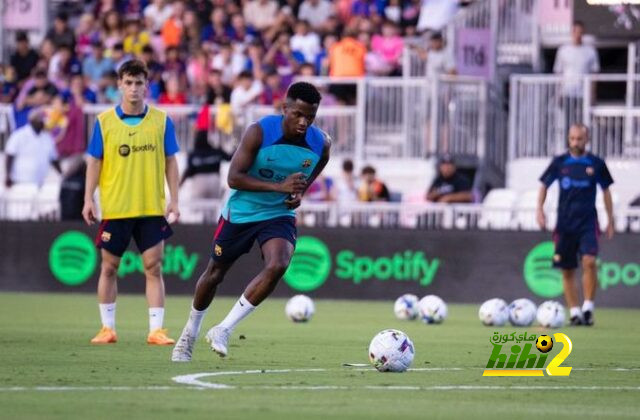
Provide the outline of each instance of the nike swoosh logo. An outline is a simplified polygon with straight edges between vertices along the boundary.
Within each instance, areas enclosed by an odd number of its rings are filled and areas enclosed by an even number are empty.
[[[276,159],[267,158],[267,161],[270,162],[276,161]]]
[[[239,301],[240,306],[244,307],[244,304],[243,304],[240,302]]]
[[[136,132],[135,132],[127,134],[130,136],[132,136],[136,134]]]

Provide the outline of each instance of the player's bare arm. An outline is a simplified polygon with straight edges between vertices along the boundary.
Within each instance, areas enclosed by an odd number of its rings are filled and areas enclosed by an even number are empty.
[[[542,230],[546,230],[546,216],[544,212],[544,204],[546,200],[547,192],[547,187],[543,184],[542,184],[539,191],[538,198],[536,217],[538,225]]]
[[[285,202],[289,209],[295,209],[300,206],[302,197],[306,191],[309,187],[320,174],[328,162],[330,157],[330,151],[332,143],[331,137],[326,133],[324,133],[325,137],[324,141],[324,145],[322,155],[316,166],[310,175],[307,180],[307,185],[302,193],[293,195],[288,198]]]
[[[262,143],[262,131],[259,124],[252,124],[247,130],[244,135],[237,150],[233,156],[230,166],[227,180],[230,188],[246,191],[271,192],[278,192],[296,194],[303,192],[307,184],[305,180],[304,174],[300,172],[289,175],[285,180],[280,183],[275,183],[263,181],[249,175],[248,172],[256,157]]]
[[[613,202],[611,192],[609,188],[603,190],[603,198],[608,219],[608,222],[606,232],[608,240],[613,238],[615,229],[614,228]]]
[[[102,167],[102,161],[91,156],[87,156],[86,184],[85,187],[84,206],[82,212],[83,218],[88,225],[91,225],[97,221],[97,213],[95,203],[93,197],[98,184]]]
[[[166,158],[165,170],[165,174],[169,188],[170,198],[165,217],[166,216],[170,224],[178,220],[180,215],[178,194],[179,188],[179,172],[177,160],[175,154]]]

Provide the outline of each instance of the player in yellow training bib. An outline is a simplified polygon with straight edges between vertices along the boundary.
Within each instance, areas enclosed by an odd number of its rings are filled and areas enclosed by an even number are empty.
[[[156,345],[169,345],[175,343],[163,328],[164,308],[164,284],[162,276],[162,263],[165,240],[173,234],[165,217],[177,219],[179,215],[178,198],[179,171],[175,155],[179,150],[173,123],[166,113],[144,103],[148,83],[148,71],[144,63],[138,60],[131,60],[122,64],[118,72],[118,84],[122,97],[121,104],[98,115],[88,149],[88,161],[83,216],[86,222],[91,225],[96,221],[96,206],[93,199],[95,190],[99,187],[102,220],[96,239],[96,246],[101,249],[102,262],[98,286],[98,296],[102,328],[92,340],[93,344],[116,343],[115,315],[117,288],[117,273],[121,258],[133,237],[142,256],[146,281],[146,294],[149,307],[149,332],[146,343]],[[166,205],[164,183],[165,175],[169,186],[170,200]]]

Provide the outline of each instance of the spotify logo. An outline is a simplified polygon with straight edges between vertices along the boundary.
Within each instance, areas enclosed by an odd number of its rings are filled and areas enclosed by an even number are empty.
[[[523,274],[526,283],[530,290],[538,296],[547,298],[551,298],[559,296],[563,293],[562,274],[559,270],[553,268],[554,248],[554,243],[550,241],[546,241],[539,244],[534,247],[525,258]]]
[[[87,281],[94,272],[97,262],[97,254],[93,242],[88,236],[81,232],[77,231],[69,231],[56,238],[51,247],[49,254],[49,264],[51,271],[57,280],[66,285],[71,286],[75,286],[80,285]]]
[[[295,251],[288,269],[284,276],[284,280],[292,289],[303,292],[315,290],[323,284],[329,276],[331,268],[332,260],[330,252],[325,243],[315,237],[303,236],[298,238]]]

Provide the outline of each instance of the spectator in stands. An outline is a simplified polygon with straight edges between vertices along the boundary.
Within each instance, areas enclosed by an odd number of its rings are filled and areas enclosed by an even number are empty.
[[[144,47],[150,43],[150,34],[146,31],[142,30],[141,23],[139,19],[132,17],[125,24],[125,36],[123,40],[123,47],[125,54],[129,54],[135,56],[137,56],[141,54]]]
[[[114,70],[117,71],[121,65],[130,60],[133,57],[129,54],[125,53],[123,43],[119,42],[113,46],[111,54],[111,58],[114,63]]]
[[[82,159],[80,159],[77,166],[71,168],[65,171],[60,187],[59,197],[60,207],[60,214],[61,220],[83,220],[82,211],[84,204],[84,193],[86,178],[85,174],[86,170],[86,165]]]
[[[112,60],[104,56],[104,49],[103,44],[99,39],[92,42],[91,50],[91,54],[82,61],[82,70],[85,77],[86,77],[90,84],[97,86],[104,74],[108,73],[114,69],[114,64]]]
[[[310,63],[314,63],[316,57],[321,51],[320,39],[317,33],[310,32],[310,27],[308,21],[301,20],[296,25],[295,30],[295,34],[291,37],[290,42],[291,49],[300,53],[303,55],[305,62]]]
[[[421,33],[426,31],[431,32],[437,32],[442,31],[447,24],[451,21],[457,12],[458,8],[458,0],[422,0],[422,4],[417,25],[417,31]]]
[[[76,41],[74,31],[68,26],[68,16],[66,12],[61,12],[54,18],[53,27],[47,32],[46,37],[54,42],[56,48],[60,48],[62,46],[69,46],[73,52],[75,49],[75,45]]]
[[[57,153],[61,161],[61,166],[65,173],[70,172],[79,164],[78,160],[82,161],[83,155],[86,148],[86,133],[85,118],[81,106],[69,95],[61,95],[66,119],[66,125],[58,137],[56,144]]]
[[[222,74],[220,70],[214,69],[209,72],[207,87],[207,103],[213,105],[226,104],[230,103],[231,95],[231,88],[222,82]]]
[[[249,0],[244,7],[243,14],[247,23],[255,28],[259,31],[263,31],[274,25],[278,13],[279,7],[277,2],[272,0]]]
[[[120,102],[121,96],[120,90],[118,88],[117,83],[118,77],[116,71],[111,71],[104,75],[100,83],[100,102],[105,103],[115,104]]]
[[[70,97],[74,102],[77,106],[82,107],[86,104],[95,104],[98,98],[96,92],[92,89],[86,85],[85,80],[82,74],[77,73],[72,76],[70,81],[69,88],[64,93],[64,95]]]
[[[15,120],[16,128],[24,126],[28,121],[28,115],[31,109],[49,104],[54,96],[58,93],[58,89],[52,82],[48,80],[46,71],[43,69],[36,69],[33,78],[25,82],[16,100],[16,112],[14,116]]]
[[[99,33],[96,29],[93,15],[89,13],[85,13],[79,19],[75,34],[77,42],[75,53],[81,60],[92,53],[92,43],[99,40]]]
[[[206,25],[204,27],[201,34],[201,41],[210,44],[221,44],[229,41],[229,28],[227,24],[227,15],[224,9],[218,6],[217,8],[213,9],[210,15],[210,22]]]
[[[308,188],[304,195],[305,200],[313,202],[322,202],[333,201],[334,192],[333,191],[333,181],[330,177],[326,177],[321,173]]]
[[[278,36],[266,53],[263,60],[263,64],[276,68],[283,78],[283,84],[289,85],[291,83],[293,75],[298,71],[299,66],[305,62],[304,56],[299,52],[292,50],[289,32],[283,31]]]
[[[354,33],[350,31],[339,41],[333,45],[329,51],[329,74],[333,77],[363,77],[365,74],[365,66],[364,62],[367,51],[365,46],[354,37]]]
[[[436,32],[430,35],[429,48],[425,53],[423,57],[426,59],[426,73],[429,78],[437,77],[438,75],[443,74],[455,75],[456,73],[455,61],[453,57],[445,48],[444,40],[441,33]]]
[[[112,51],[115,45],[122,42],[124,38],[124,33],[122,27],[122,23],[120,15],[117,11],[113,10],[104,15],[102,22],[102,29],[100,37],[103,43],[105,50],[105,57],[111,57]]]
[[[263,85],[260,80],[256,80],[251,72],[244,71],[239,74],[235,84],[235,86],[231,94],[230,102],[234,116],[237,120],[241,121],[244,117],[244,112],[249,105],[256,102],[263,91]]]
[[[371,40],[371,50],[379,56],[390,69],[389,74],[400,75],[400,71],[401,59],[404,47],[403,37],[399,36],[397,26],[391,21],[386,20],[382,26],[381,35],[375,34]]]
[[[383,14],[384,18],[399,25],[401,23],[402,13],[402,8],[400,0],[389,0],[385,6],[383,10]]]
[[[165,21],[161,31],[162,39],[164,47],[178,47],[181,43],[184,30],[183,18],[184,18],[185,7],[182,1],[177,1],[173,3],[172,12],[170,18]]]
[[[255,40],[260,40],[260,34],[251,26],[247,26],[244,16],[240,13],[236,13],[231,16],[231,27],[229,30],[229,35],[231,40],[235,43],[241,43],[246,45]]]
[[[233,46],[229,42],[225,42],[220,45],[219,53],[214,56],[211,63],[211,68],[220,71],[223,84],[231,85],[237,76],[242,72],[246,65],[246,59],[244,55],[233,49]]]
[[[12,103],[18,92],[18,88],[17,79],[16,73],[12,66],[7,66],[3,68],[0,64],[0,103]]]
[[[21,85],[29,76],[37,64],[39,59],[38,54],[35,50],[30,47],[29,39],[27,33],[21,31],[16,33],[16,51],[10,56],[10,63],[16,72],[18,84]]]
[[[595,48],[591,45],[583,45],[584,23],[577,21],[573,23],[571,32],[572,40],[570,44],[563,45],[558,49],[554,65],[554,73],[562,75],[562,106],[564,110],[564,131],[568,137],[569,127],[575,123],[582,123],[583,119],[582,111],[583,105],[583,83],[585,75],[599,72],[600,68],[598,54]]]
[[[43,184],[51,165],[61,173],[54,141],[50,133],[44,130],[44,112],[42,108],[32,109],[28,116],[29,124],[14,131],[9,138],[5,149],[6,159],[6,175],[5,184],[7,188],[11,188],[14,184],[35,184],[39,186]]]
[[[166,0],[152,0],[152,2],[144,8],[143,12],[147,28],[151,29],[151,32],[156,34],[161,31],[166,21],[169,20],[173,12],[173,6]]]
[[[265,85],[259,101],[263,105],[272,105],[279,110],[283,100],[286,95],[286,87],[283,85],[281,76],[279,74],[275,69],[271,69],[267,74],[265,78]]]
[[[193,10],[186,10],[184,14],[183,23],[184,30],[182,36],[182,42],[180,48],[181,50],[185,50],[190,53],[196,51],[202,47],[200,39],[201,28],[200,25],[200,20],[197,15]]]
[[[72,74],[81,73],[82,69],[82,65],[73,54],[72,46],[67,45],[61,45],[56,53],[52,58],[49,64],[48,73],[48,78],[59,88],[64,88],[68,87],[69,79]]]
[[[298,14],[298,19],[309,23],[313,31],[321,33],[325,33],[327,30],[327,21],[335,13],[334,8],[331,2],[327,0],[304,0],[300,6]]]
[[[180,77],[176,74],[171,74],[167,79],[165,83],[165,92],[162,93],[159,98],[158,103],[162,105],[182,105],[187,103],[187,99],[183,89],[181,87]]]
[[[353,161],[349,159],[345,159],[342,164],[342,171],[340,175],[336,180],[334,190],[336,200],[341,203],[347,203],[357,201],[358,199],[357,180],[354,174],[354,168]]]
[[[315,67],[311,64],[309,63],[305,63],[300,66],[298,71],[298,75],[302,77],[312,77],[316,75],[315,71]],[[325,103],[322,100],[321,103]],[[324,100],[324,95],[323,98]]]
[[[191,186],[191,197],[196,199],[217,198],[221,197],[220,166],[223,161],[230,161],[232,156],[220,147],[219,141],[215,142],[214,147],[209,143],[209,131],[197,131],[194,150],[189,153],[187,161],[187,167],[181,178],[180,185],[181,187],[187,179],[192,179]]]
[[[379,201],[390,201],[390,194],[386,185],[381,181],[376,178],[376,169],[368,165],[363,168],[361,172],[361,184],[358,191],[358,196],[360,201],[370,202]]]
[[[429,201],[441,203],[468,203],[473,201],[472,186],[472,182],[465,176],[457,171],[455,161],[451,155],[446,154],[440,157],[438,164],[438,174],[429,189],[425,197]]]
[[[315,59],[313,63],[315,67],[315,74],[323,76],[329,75],[329,52],[331,48],[338,40],[337,36],[333,34],[329,34],[324,37],[322,43],[323,47],[321,51],[317,54]]]

